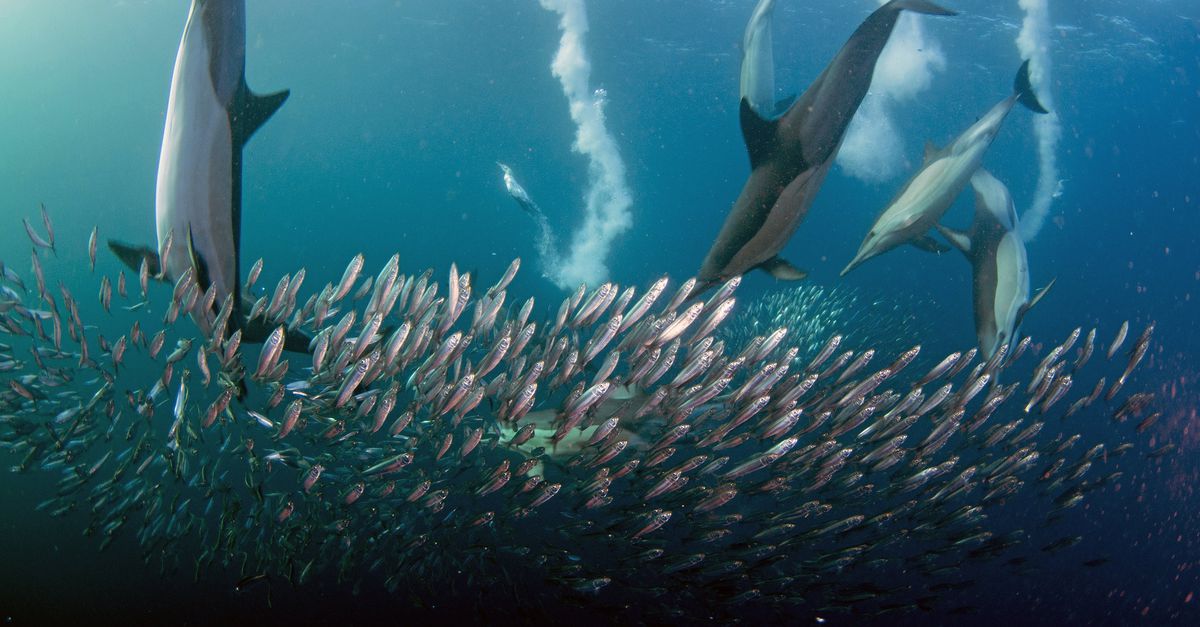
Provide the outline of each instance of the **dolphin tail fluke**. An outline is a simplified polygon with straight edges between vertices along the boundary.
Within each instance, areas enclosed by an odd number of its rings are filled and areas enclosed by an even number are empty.
[[[951,16],[957,15],[958,12],[947,9],[927,0],[893,0],[887,5],[896,10],[905,10],[932,15]]]
[[[950,244],[965,254],[969,254],[971,249],[971,242],[969,236],[965,233],[939,224],[935,226],[939,233],[943,235]]]
[[[758,267],[768,273],[777,280],[795,281],[807,278],[808,272],[798,268],[780,257],[776,256],[762,263]]]
[[[1055,277],[1045,286],[1037,292],[1031,300],[1020,307],[1015,318],[1015,327],[1019,327],[1024,317],[1032,307],[1039,303],[1055,283],[1057,279]]]
[[[161,267],[159,255],[157,251],[147,246],[134,246],[115,240],[108,240],[107,244],[110,250],[126,265],[135,272],[140,270],[141,263],[145,260],[150,277],[161,277]]]
[[[250,138],[284,103],[290,95],[290,89],[264,95],[254,94],[243,83],[238,98],[237,113],[233,120],[237,136],[243,146]]]
[[[1029,60],[1025,60],[1021,66],[1014,80],[1014,92],[1019,102],[1030,110],[1040,114],[1045,114],[1050,113],[1039,101],[1032,87],[1029,76]]]

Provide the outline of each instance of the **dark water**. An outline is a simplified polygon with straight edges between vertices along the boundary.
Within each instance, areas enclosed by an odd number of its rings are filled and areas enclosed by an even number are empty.
[[[1038,532],[1046,502],[1033,497],[1006,508],[993,519],[998,528],[1025,528],[1043,544],[1065,534],[1084,538],[1070,550],[1035,553],[1020,572],[988,562],[965,564],[957,578],[974,582],[941,606],[893,618],[825,612],[810,606],[741,615],[748,620],[849,623],[1192,624],[1200,618],[1200,520],[1196,513],[1200,335],[1197,331],[1200,135],[1200,14],[1194,1],[1058,3],[1051,7],[1052,90],[1063,133],[1055,153],[1062,187],[1041,230],[1028,244],[1033,287],[1058,281],[1021,327],[1047,350],[1077,326],[1098,327],[1105,342],[1125,319],[1135,334],[1154,320],[1156,345],[1128,386],[1155,392],[1160,421],[1136,439],[1118,484],[1092,494],[1053,531]],[[550,64],[560,37],[557,17],[533,1],[363,2],[333,5],[255,0],[247,8],[247,81],[256,91],[292,90],[287,103],[245,149],[243,259],[266,258],[263,286],[303,265],[313,286],[338,279],[347,259],[362,251],[372,274],[396,250],[404,273],[432,267],[441,278],[453,262],[491,282],[515,256],[526,262],[510,293],[556,304],[565,293],[544,277],[533,242],[534,225],[507,197],[495,161],[507,162],[546,212],[564,248],[582,218],[589,162],[571,148],[576,129]],[[127,329],[129,321],[99,310],[83,244],[95,224],[103,237],[153,242],[154,180],[172,65],[186,15],[185,2],[13,1],[0,4],[0,219],[0,258],[24,272],[28,241],[18,222],[43,202],[52,210],[60,244],[53,275],[76,290],[88,323]],[[740,42],[753,1],[590,2],[585,43],[592,66],[589,88],[605,90],[605,121],[627,169],[632,228],[614,238],[609,279],[643,287],[664,273],[679,278],[693,275],[749,171],[736,120]],[[604,616],[579,609],[588,599],[528,602],[478,588],[465,575],[434,583],[441,595],[389,593],[370,579],[358,590],[329,576],[299,587],[272,585],[270,607],[262,588],[233,592],[238,573],[216,569],[193,581],[191,565],[167,576],[141,561],[134,537],[121,537],[101,554],[77,517],[53,518],[32,509],[54,486],[49,478],[5,473],[0,480],[0,615],[13,625],[119,620],[134,624],[449,622],[453,620],[614,622],[621,619],[619,596],[603,599]],[[866,298],[917,303],[925,334],[918,339],[935,356],[974,345],[968,266],[954,252],[935,257],[915,250],[896,250],[838,279],[871,221],[918,164],[925,139],[942,146],[1009,91],[1022,13],[1016,3],[962,1],[956,18],[922,18],[922,46],[940,49],[944,63],[923,91],[887,105],[902,144],[893,176],[865,182],[834,166],[810,214],[782,254],[810,271],[813,284],[855,289]],[[775,22],[776,77],[780,94],[803,90],[874,4],[859,0],[844,7],[780,0]],[[983,163],[1011,188],[1019,213],[1032,203],[1039,168],[1030,112],[1013,111]],[[746,299],[781,288],[763,273],[750,273],[738,292]],[[1075,429],[1101,438],[1112,422],[1100,412]],[[966,193],[944,221],[964,228],[972,214]],[[102,249],[97,270],[115,274],[119,263]],[[1178,449],[1159,460],[1143,455],[1168,441]],[[635,607],[624,610],[631,621],[662,619]]]

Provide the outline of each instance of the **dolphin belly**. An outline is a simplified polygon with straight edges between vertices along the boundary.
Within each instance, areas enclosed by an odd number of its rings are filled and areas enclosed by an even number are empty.
[[[173,241],[169,255],[163,263],[165,277],[173,281],[194,264],[192,252],[205,264],[203,272],[218,291],[218,302],[234,290],[236,267],[232,205],[234,158],[233,138],[227,109],[220,101],[212,81],[209,43],[204,34],[199,4],[192,7],[176,59],[160,155],[156,187],[156,221],[160,251],[170,235]]]
[[[775,117],[775,86],[772,41],[772,25],[775,0],[760,0],[756,6],[745,32],[743,42],[743,55],[740,85],[741,97],[747,101],[757,114],[765,118]]]
[[[1005,333],[1004,341],[1012,341],[1021,310],[1029,300],[1029,273],[1025,247],[1019,236],[1016,232],[1011,231],[1004,234],[995,251],[996,278],[994,289],[995,296],[993,301],[995,323],[998,333]]]
[[[725,266],[729,277],[746,272],[778,256],[802,222],[832,163],[828,161],[820,166],[801,173],[792,180],[779,195],[761,222],[757,224],[752,235],[737,251]]]

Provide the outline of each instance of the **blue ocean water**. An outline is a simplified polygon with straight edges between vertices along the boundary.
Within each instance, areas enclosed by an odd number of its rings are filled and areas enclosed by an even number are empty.
[[[264,286],[303,266],[312,285],[337,280],[350,257],[364,252],[371,272],[397,251],[404,272],[470,270],[488,284],[517,256],[524,266],[510,292],[536,298],[544,314],[565,294],[541,273],[532,223],[507,196],[496,161],[511,165],[567,246],[582,219],[589,161],[571,148],[576,133],[561,86],[549,68],[560,38],[558,17],[532,0],[318,3],[253,0],[247,3],[247,83],[259,93],[290,88],[292,97],[245,148],[242,263],[265,258]],[[1129,385],[1155,392],[1162,419],[1136,439],[1147,450],[1173,441],[1177,451],[1159,459],[1126,459],[1122,480],[1068,513],[1071,534],[1084,538],[1068,552],[1049,552],[1020,572],[988,563],[963,565],[962,580],[972,582],[950,607],[974,607],[966,617],[942,609],[895,618],[821,614],[830,622],[1018,622],[1024,624],[1191,624],[1200,617],[1200,526],[1194,485],[1199,478],[1197,288],[1200,284],[1200,187],[1200,7],[1187,0],[1052,2],[1051,87],[1063,130],[1056,157],[1062,185],[1043,230],[1028,245],[1033,287],[1058,281],[1021,327],[1045,350],[1078,326],[1099,328],[1106,341],[1124,319],[1137,331],[1154,320],[1156,346]],[[95,224],[103,236],[152,243],[155,175],[172,65],[186,16],[186,3],[161,0],[107,2],[11,0],[0,5],[0,178],[0,258],[23,271],[29,243],[18,222],[44,202],[53,214],[59,242],[57,277],[77,288],[85,318],[103,320],[82,244]],[[644,286],[665,273],[677,279],[694,275],[749,171],[737,119],[740,44],[751,0],[589,2],[586,42],[591,89],[604,89],[604,119],[627,169],[632,227],[615,238],[608,278],[623,285]],[[961,16],[921,19],[925,45],[939,47],[945,60],[924,91],[888,106],[902,145],[898,175],[865,183],[835,165],[805,222],[782,252],[818,285],[852,287],[874,299],[900,298],[919,304],[930,335],[914,340],[936,354],[973,346],[969,267],[955,254],[896,250],[838,279],[872,220],[918,165],[926,139],[941,147],[1008,92],[1021,57],[1014,43],[1023,14],[1017,2],[947,1]],[[367,624],[415,612],[406,596],[369,591],[357,596],[330,577],[293,591],[277,585],[271,608],[260,595],[235,594],[227,572],[193,581],[190,566],[167,578],[142,562],[129,538],[100,553],[75,520],[32,511],[47,486],[7,473],[0,480],[0,615],[14,624],[52,624],[95,615],[140,624],[208,624],[218,621],[306,624],[317,618]],[[819,3],[780,0],[775,19],[776,78],[780,96],[804,90],[875,2]],[[1031,113],[1015,109],[985,158],[985,166],[1008,184],[1020,212],[1031,203],[1039,171]],[[750,273],[738,291],[746,300],[782,287],[764,273]],[[964,194],[944,221],[964,229],[971,217],[971,194]],[[537,620],[545,615],[503,607],[483,620]],[[97,269],[115,273],[119,263],[102,250]],[[799,606],[791,616],[813,622],[816,608]],[[1022,510],[1015,506],[1003,522],[1023,527]],[[548,608],[549,618],[572,621],[567,608]],[[1109,429],[1106,415],[1080,431]],[[447,615],[423,607],[420,616],[445,620]],[[1079,565],[1098,556],[1108,561],[1094,568]]]

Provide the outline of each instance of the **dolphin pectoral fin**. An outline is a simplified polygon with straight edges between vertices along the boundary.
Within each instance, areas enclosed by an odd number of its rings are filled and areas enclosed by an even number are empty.
[[[110,250],[124,263],[135,272],[140,270],[141,263],[145,259],[150,276],[157,278],[161,276],[161,267],[159,255],[157,251],[147,246],[134,246],[115,240],[108,240],[107,244]]]
[[[779,256],[775,256],[757,266],[768,273],[777,280],[781,280],[792,281],[805,279],[808,275],[807,271],[797,268]]]
[[[928,235],[923,235],[909,241],[909,244],[922,251],[939,254],[949,251],[950,247],[940,243]]]
[[[1034,297],[1025,305],[1025,309],[1033,308],[1048,292],[1056,282],[1057,278],[1053,278],[1049,283],[1036,293]]]
[[[299,353],[311,354],[309,347],[312,342],[312,337],[298,329],[286,330],[284,341],[284,350],[287,351]]]
[[[1015,321],[1014,328],[1019,327],[1024,317],[1032,307],[1036,305],[1047,293],[1058,279],[1054,278],[1048,284],[1038,291],[1031,300],[1020,307],[1015,317]]]
[[[235,128],[236,135],[242,145],[281,107],[290,95],[290,89],[264,95],[254,94],[243,83],[238,94],[236,112],[231,121]]]
[[[252,343],[261,344],[268,338],[273,329],[267,327],[266,323],[260,318],[254,318],[252,319],[245,319],[240,321],[240,326],[242,333],[242,341]]]
[[[934,226],[942,236],[946,238],[949,243],[965,254],[969,254],[971,250],[971,242],[969,237],[966,233],[949,228],[939,224]]]
[[[898,10],[901,9],[921,13],[933,15],[952,16],[957,15],[957,12],[943,8],[928,0],[893,0],[888,4],[893,8]]]
[[[207,290],[211,284],[211,281],[207,264],[195,248],[191,226],[189,224],[187,233],[188,241],[188,250],[189,256],[198,285],[202,291]]]
[[[267,324],[264,320],[258,318],[253,320],[246,320],[242,326],[242,341],[259,344],[264,343],[276,327]],[[300,353],[311,353],[310,345],[313,339],[299,329],[293,329],[285,331],[284,342],[284,351]]]
[[[768,159],[775,149],[777,142],[777,122],[766,119],[755,112],[750,102],[743,98],[740,102],[740,123],[744,141],[748,151],[752,170]]]

